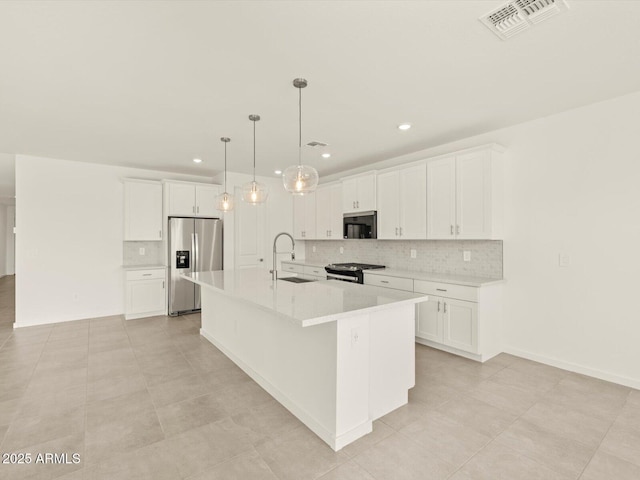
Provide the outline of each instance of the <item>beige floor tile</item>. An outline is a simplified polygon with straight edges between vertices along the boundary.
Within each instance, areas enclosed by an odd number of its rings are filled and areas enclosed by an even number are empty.
[[[218,391],[225,388],[231,388],[252,382],[251,378],[238,367],[233,364],[226,364],[225,366],[214,370],[210,370],[199,374],[203,382],[215,391]],[[193,362],[189,362],[193,365]]]
[[[319,478],[319,480],[376,480],[371,475],[354,461],[351,460],[337,467],[326,474]]]
[[[450,480],[570,480],[576,477],[562,475],[534,461],[503,445],[493,442],[476,455],[457,472],[452,476]]]
[[[209,390],[205,384],[200,379],[198,375],[189,375],[169,380],[165,382],[148,387],[148,390],[156,407],[162,407],[174,403],[200,396],[206,394]]]
[[[423,377],[416,380],[416,385],[409,390],[409,402],[417,401],[432,407],[437,407],[454,398],[455,398],[461,394],[460,389],[446,385],[440,384],[436,384]]]
[[[640,390],[630,389],[629,395],[627,399],[627,403],[635,406],[640,407]]]
[[[303,424],[284,407],[274,399],[269,402],[254,408],[250,408],[236,414],[231,417],[234,422],[240,426],[251,430],[257,434],[264,437],[276,438],[286,434],[294,429],[298,428]]]
[[[15,398],[0,401],[0,425],[7,425],[11,423],[19,410],[21,402],[21,396],[18,396]]]
[[[87,422],[85,445],[86,464],[98,463],[117,457],[153,443],[160,441],[165,438],[157,415],[154,409],[149,409],[126,415],[122,415],[114,419],[106,420],[91,424]]]
[[[522,416],[523,420],[552,432],[560,436],[580,442],[590,447],[597,448],[612,424],[611,421],[602,419],[594,416],[583,413],[575,409],[556,404],[543,400],[535,405]]]
[[[633,464],[611,455],[598,451],[594,456],[580,478],[580,480],[636,480],[640,479],[640,466]]]
[[[157,385],[175,379],[195,375],[196,373],[191,366],[180,353],[179,356],[165,357],[157,356],[158,362],[154,364],[146,362],[145,366],[140,366],[148,386]],[[149,359],[144,360],[148,361]]]
[[[600,446],[600,450],[605,453],[616,456],[640,467],[640,429],[617,420],[613,425],[605,437]]]
[[[144,378],[141,373],[134,373],[120,376],[102,376],[97,380],[89,382],[86,387],[87,393],[86,402],[91,403],[137,392],[146,389],[146,384]]]
[[[239,384],[231,388],[224,388],[219,392],[214,394],[218,402],[226,411],[228,415],[235,415],[252,408],[258,408],[272,402],[273,397],[252,380],[248,382]]]
[[[410,401],[409,403],[398,408],[379,419],[381,421],[395,430],[399,430],[404,427],[421,419],[425,415],[434,410],[434,407],[432,407],[417,401]]]
[[[268,439],[256,446],[256,450],[280,480],[293,480],[314,479],[328,472],[349,459],[345,453],[335,452],[312,432],[305,427],[300,427],[290,432],[287,436],[274,439]]]
[[[375,445],[356,457],[354,461],[371,475],[378,480],[423,480],[427,473],[432,480],[445,479],[455,471],[455,466],[443,460],[430,451],[399,433],[395,433]]]
[[[493,438],[499,434],[515,421],[517,416],[507,411],[495,407],[475,398],[469,397],[455,399],[450,401],[437,408],[437,411],[453,420],[470,428],[488,437]]]
[[[167,437],[173,436],[200,426],[219,421],[227,416],[224,405],[219,402],[214,394],[208,394],[180,402],[157,408],[157,412],[164,432]]]
[[[490,380],[510,386],[514,386],[519,387],[525,390],[543,394],[551,390],[558,384],[560,380],[557,375],[546,376],[537,374],[533,371],[520,371],[513,368],[513,365],[502,369],[490,377]]]
[[[86,386],[81,384],[65,388],[53,389],[44,389],[28,388],[23,397],[17,414],[17,418],[27,416],[42,416],[54,414],[62,414],[68,411],[74,411],[80,407],[84,407],[86,396]]]
[[[482,434],[462,424],[455,422],[438,412],[434,411],[424,416],[424,418],[400,430],[400,433],[423,446],[427,450],[434,453],[439,457],[456,467],[460,466],[491,441],[490,437]]]
[[[175,459],[176,467],[183,478],[187,478],[198,474],[239,455],[253,450],[254,436],[248,430],[238,426],[228,419],[219,422],[208,424],[169,438],[158,445],[165,455]]]
[[[468,392],[470,396],[495,407],[506,411],[515,415],[520,415],[526,412],[530,408],[542,397],[541,393],[513,384],[501,383],[490,378]]]
[[[381,421],[377,420],[373,422],[373,427],[372,432],[360,438],[354,442],[342,448],[340,451],[350,457],[354,457],[358,455],[382,440],[395,433],[393,429]]]
[[[511,448],[519,453],[532,459],[559,473],[575,478],[581,473],[595,451],[595,449],[573,440],[562,437],[554,433],[522,420],[518,420],[495,440],[503,445]]]
[[[39,444],[69,436],[83,433],[85,429],[85,411],[84,406],[62,414],[52,415],[23,417],[14,419],[5,435],[2,447],[4,452],[17,452],[30,445]]]
[[[236,365],[221,352],[210,344],[207,346],[200,346],[194,349],[184,353],[186,359],[199,374],[206,374],[211,373],[213,377],[215,372],[235,370],[241,371]]]
[[[134,416],[139,413],[143,413],[155,409],[151,397],[146,389],[133,392],[87,404],[87,428],[95,428],[105,422],[116,420],[125,416]]]
[[[188,480],[279,480],[256,451],[250,451],[218,465],[207,471],[192,477]]]

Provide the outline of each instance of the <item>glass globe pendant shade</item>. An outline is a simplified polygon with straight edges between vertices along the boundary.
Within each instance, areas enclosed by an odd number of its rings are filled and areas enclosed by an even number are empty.
[[[253,181],[246,183],[242,187],[242,199],[247,203],[255,205],[265,202],[267,200],[269,193],[265,185],[254,180]]]
[[[233,211],[234,207],[234,199],[232,195],[226,192],[224,192],[216,196],[216,209],[222,212],[229,212]]]
[[[285,169],[282,177],[285,190],[295,195],[303,195],[315,191],[319,180],[319,176],[316,169],[307,165],[294,165]]]

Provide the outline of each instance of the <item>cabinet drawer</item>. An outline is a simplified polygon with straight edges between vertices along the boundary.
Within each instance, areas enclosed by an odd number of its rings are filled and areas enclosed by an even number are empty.
[[[304,274],[313,276],[322,277],[326,277],[326,272],[324,268],[322,267],[308,266],[304,266]]]
[[[413,291],[414,287],[414,280],[409,278],[394,277],[390,276],[365,274],[364,275],[364,284],[371,285],[379,286],[389,288],[408,291]]]
[[[469,301],[474,302],[478,301],[477,287],[473,287],[419,280],[414,280],[414,291],[420,293]]]
[[[282,269],[289,272],[298,273],[304,273],[304,267],[305,266],[296,264],[286,263],[282,262]]]
[[[138,280],[161,279],[165,279],[165,269],[150,269],[148,270],[131,270],[126,272],[126,281]]]

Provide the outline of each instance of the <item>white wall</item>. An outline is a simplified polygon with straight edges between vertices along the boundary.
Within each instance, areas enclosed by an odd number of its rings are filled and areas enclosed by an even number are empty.
[[[8,274],[7,261],[7,243],[8,237],[7,233],[8,215],[8,206],[0,204],[0,278]]]
[[[11,275],[15,274],[15,236],[13,232],[13,229],[15,225],[15,213],[16,209],[15,206],[7,206],[6,225],[6,242],[5,244],[6,274]]]
[[[16,207],[17,223],[16,246],[16,326],[32,325],[119,314],[123,313],[124,300],[122,263],[123,247],[123,186],[120,178],[173,179],[211,182],[207,178],[128,168],[17,155],[16,160]]]

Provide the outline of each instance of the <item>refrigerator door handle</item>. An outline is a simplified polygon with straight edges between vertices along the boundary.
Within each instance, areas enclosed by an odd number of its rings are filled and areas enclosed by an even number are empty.
[[[192,255],[191,262],[191,270],[193,273],[194,266],[195,268],[196,256],[195,248],[196,243],[195,242],[195,238],[196,234],[195,233],[191,233],[191,257]]]
[[[197,262],[199,261],[198,240],[198,235],[199,234],[195,233],[193,234],[194,238],[194,246],[193,250],[194,254],[194,262],[193,264],[194,268],[194,272],[195,274],[195,269],[197,266]]]

